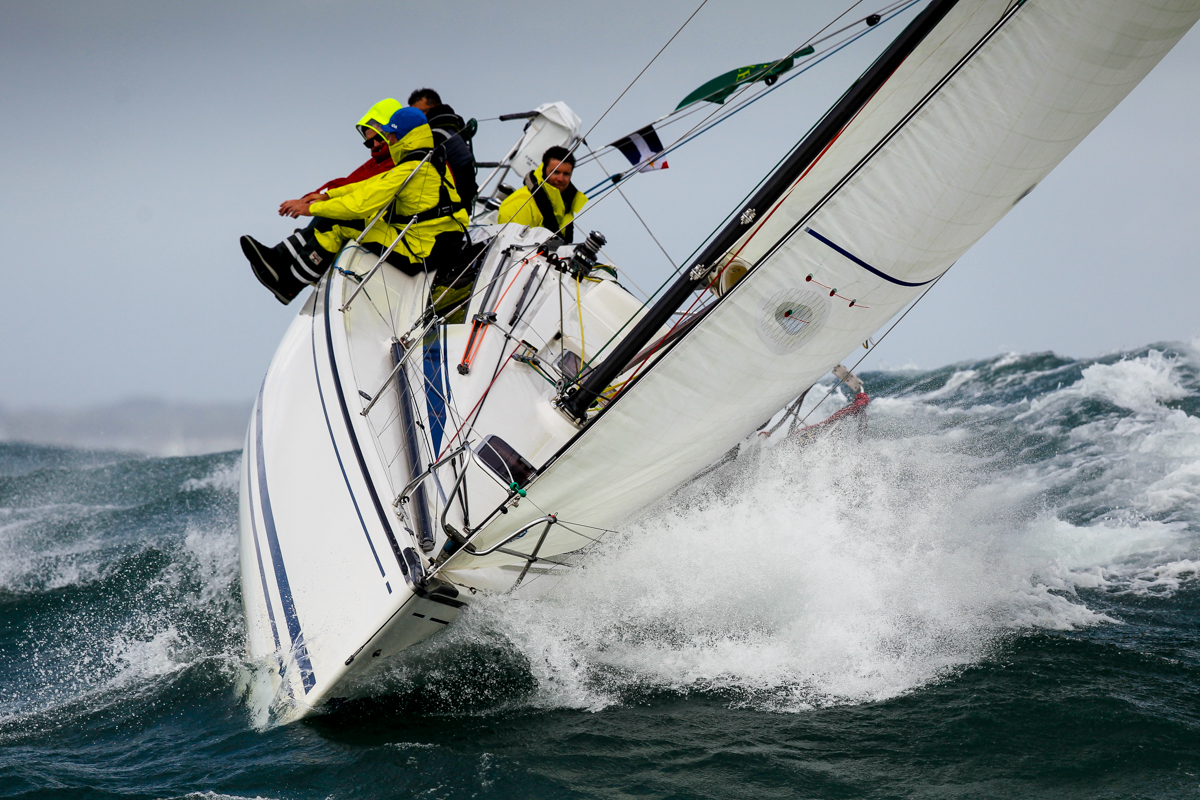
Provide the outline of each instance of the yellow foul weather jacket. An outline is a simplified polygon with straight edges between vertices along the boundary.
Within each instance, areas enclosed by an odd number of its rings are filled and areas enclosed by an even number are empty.
[[[589,200],[582,191],[575,190],[573,186],[568,186],[567,194],[571,196],[569,210],[564,201],[563,192],[544,182],[544,165],[540,165],[526,177],[525,185],[508,196],[502,202],[498,212],[498,223],[512,222],[566,233],[571,230],[574,218]],[[545,220],[539,204],[533,196],[533,192],[539,185],[555,214],[556,220]],[[565,237],[569,242],[571,236]]]
[[[415,154],[414,160],[404,161],[405,156],[435,146],[429,125],[419,125],[389,147],[391,156],[396,166],[386,172],[356,183],[329,189],[329,200],[312,203],[309,210],[312,215],[340,220],[369,220],[386,204],[393,202],[393,208],[381,218],[363,238],[363,242],[375,242],[387,248],[414,215],[437,208],[446,200],[456,205],[461,203],[449,171],[445,170],[444,175],[430,162],[421,163],[420,158],[424,153]],[[470,221],[465,209],[459,208],[452,213],[412,224],[394,252],[416,262],[430,255],[437,234],[452,231],[465,231]],[[375,128],[369,121],[360,123]],[[404,184],[411,174],[413,179]]]

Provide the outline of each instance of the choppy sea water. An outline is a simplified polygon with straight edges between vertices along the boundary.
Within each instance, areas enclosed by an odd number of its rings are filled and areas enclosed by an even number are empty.
[[[1012,355],[934,370],[867,373],[868,426],[846,425],[807,440],[764,439],[659,504],[592,553],[583,570],[480,603],[448,631],[394,660],[369,697],[298,725],[270,727],[247,688],[255,678],[245,663],[236,548],[238,452],[186,458],[155,458],[11,444],[0,445],[0,796],[37,798],[1076,797],[1200,797],[1200,351],[1177,343],[1080,361],[1048,354]],[[837,392],[808,418],[820,420],[846,399]]]

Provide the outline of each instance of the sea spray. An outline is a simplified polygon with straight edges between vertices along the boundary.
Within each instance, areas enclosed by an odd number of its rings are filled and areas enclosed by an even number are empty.
[[[851,424],[802,444],[793,439],[756,448],[684,487],[614,535],[573,575],[533,580],[516,593],[480,602],[448,636],[459,643],[501,635],[524,656],[539,688],[528,701],[539,706],[598,708],[652,691],[714,692],[736,703],[779,710],[886,699],[921,687],[989,657],[1006,641],[1025,632],[1121,622],[1081,598],[1080,590],[1169,593],[1193,577],[1198,535],[1191,477],[1200,456],[1200,420],[1166,404],[1189,396],[1180,368],[1185,356],[1153,350],[1109,363],[1031,366],[1016,355],[949,372],[939,385],[907,388],[872,407],[865,437]],[[1057,372],[1075,379],[1030,398],[1029,388]]]
[[[73,724],[81,715],[120,705],[137,696],[154,696],[179,673],[205,663],[217,663],[230,672],[243,660],[244,638],[237,582],[236,497],[222,477],[236,466],[236,454],[180,459],[109,458],[81,469],[40,471],[3,478],[4,513],[11,522],[0,530],[9,547],[0,568],[0,592],[10,607],[30,609],[4,650],[20,678],[6,684],[0,716],[0,738],[36,721],[42,728]],[[114,493],[121,496],[121,504],[47,503],[68,493],[86,496],[102,493],[115,474],[123,478]]]

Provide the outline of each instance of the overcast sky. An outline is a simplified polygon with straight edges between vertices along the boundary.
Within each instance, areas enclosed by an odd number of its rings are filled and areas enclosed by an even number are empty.
[[[70,406],[142,395],[196,401],[250,400],[298,303],[285,308],[254,280],[236,242],[244,232],[273,244],[295,226],[275,215],[277,204],[352,170],[366,155],[352,125],[376,100],[431,85],[465,117],[486,118],[565,100],[590,127],[695,8],[698,0],[594,3],[66,3],[0,3],[0,163],[5,289],[0,305],[0,404]],[[872,357],[875,366],[933,366],[1015,350],[1083,356],[1199,335],[1200,159],[1195,149],[1200,129],[1200,34],[1193,30],[1127,100],[1053,173],[966,256]],[[902,28],[899,20],[885,26],[672,156],[668,171],[639,176],[625,191],[675,260],[682,260]],[[671,109],[688,92],[722,71],[784,55],[844,9],[849,2],[709,2],[588,139],[595,146],[611,141]],[[609,197],[579,223],[609,237],[608,253],[647,290],[665,280],[671,267],[619,197]],[[499,158],[520,133],[520,123],[483,121],[475,149],[480,160]],[[581,168],[576,184],[590,187],[602,173]],[[877,4],[864,0],[853,13],[873,12]]]

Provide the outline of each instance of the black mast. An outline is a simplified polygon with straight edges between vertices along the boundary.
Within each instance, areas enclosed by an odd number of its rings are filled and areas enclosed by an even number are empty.
[[[958,0],[933,0],[905,29],[873,64],[850,88],[759,190],[741,212],[727,224],[661,298],[614,349],[606,359],[594,368],[580,384],[578,389],[563,399],[562,408],[579,420],[585,419],[587,410],[600,394],[642,349],[692,293],[706,285],[712,268],[742,235],[749,225],[769,208],[800,176],[951,9]]]

